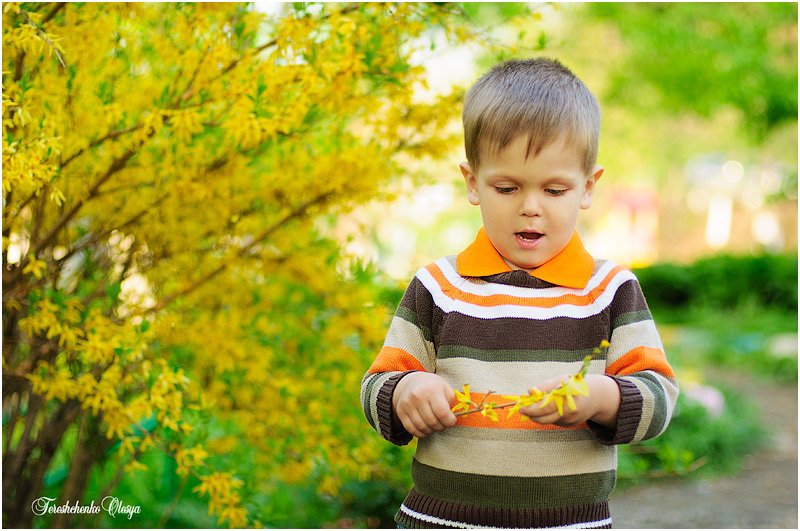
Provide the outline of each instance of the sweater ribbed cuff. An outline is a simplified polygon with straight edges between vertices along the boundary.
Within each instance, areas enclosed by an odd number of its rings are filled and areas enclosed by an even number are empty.
[[[630,443],[634,438],[640,422],[642,407],[642,396],[635,384],[623,378],[612,376],[608,376],[613,379],[620,389],[621,399],[617,419],[616,429],[611,429],[590,420],[586,423],[594,433],[600,443],[609,446]]]
[[[389,378],[383,385],[378,393],[376,407],[377,405],[378,420],[381,434],[385,439],[394,444],[400,446],[408,444],[413,437],[401,424],[394,413],[392,400],[394,391],[400,380],[405,376],[415,371],[405,371]]]

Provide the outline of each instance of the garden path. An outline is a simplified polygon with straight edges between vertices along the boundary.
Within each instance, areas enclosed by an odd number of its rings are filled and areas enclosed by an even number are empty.
[[[724,378],[753,397],[761,408],[765,425],[772,427],[771,439],[765,448],[745,458],[739,473],[733,476],[693,480],[676,479],[614,492],[611,499],[611,510],[616,528],[798,528],[798,397],[796,384],[771,386],[767,396],[762,385],[742,373],[726,372]]]

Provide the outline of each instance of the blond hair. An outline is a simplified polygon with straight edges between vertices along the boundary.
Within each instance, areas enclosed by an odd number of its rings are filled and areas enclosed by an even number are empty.
[[[544,58],[511,60],[494,66],[475,83],[466,95],[462,116],[465,136],[465,148],[468,163],[477,171],[481,153],[496,153],[521,134],[528,135],[528,155],[536,155],[549,144],[562,138],[583,155],[582,166],[587,175],[591,174],[597,159],[601,114],[596,98],[574,73],[557,60]]]

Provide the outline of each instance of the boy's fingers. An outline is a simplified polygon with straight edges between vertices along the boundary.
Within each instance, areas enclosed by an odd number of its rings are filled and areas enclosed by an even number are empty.
[[[417,438],[425,435],[424,432],[426,425],[419,413],[416,409],[405,412],[406,413],[400,419],[407,431]]]
[[[457,421],[457,416],[452,412],[449,402],[442,402],[438,403],[433,407],[433,411],[443,429],[446,429],[455,425]]]
[[[567,380],[568,376],[559,377],[553,378],[541,384],[534,388],[529,389],[529,393],[533,394],[534,390],[536,390],[545,393],[557,388],[561,385],[563,380]]]
[[[558,412],[555,403],[549,403],[542,407],[540,402],[519,409],[521,413],[535,420],[539,421],[538,419],[552,415]]]
[[[425,404],[416,411],[419,415],[418,428],[427,435],[435,431],[442,431],[455,424],[456,419],[454,414],[450,411],[449,404],[443,400],[439,400],[432,404]]]
[[[426,405],[421,412],[421,417],[427,428],[432,431],[441,431],[446,427],[442,424],[430,405]]]
[[[530,420],[536,422],[540,424],[551,424],[560,419],[561,418],[558,414],[556,410],[550,411],[549,409],[545,411],[536,411],[539,407],[535,405],[529,407],[530,411],[530,414],[520,411],[524,414],[529,417]]]
[[[409,420],[412,425],[405,428],[414,436],[418,438],[422,438],[426,436],[431,433],[431,432],[422,418],[419,414],[416,413],[409,415]]]
[[[456,396],[454,391],[448,384],[445,389],[445,398],[448,404],[448,405],[454,401]]]
[[[553,414],[537,419],[536,422],[543,424],[554,424],[560,420],[561,416],[556,413],[557,414]]]
[[[432,410],[437,419],[442,426],[442,429],[449,427],[455,424],[457,420],[456,416],[451,410],[450,401],[438,401],[432,405]]]

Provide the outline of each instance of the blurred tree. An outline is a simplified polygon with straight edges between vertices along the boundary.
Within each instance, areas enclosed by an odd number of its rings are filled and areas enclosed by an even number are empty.
[[[771,129],[785,122],[797,119],[797,3],[764,2],[752,3],[641,3],[631,4],[610,2],[606,3],[587,3],[585,17],[605,21],[616,27],[623,42],[628,44],[625,57],[612,72],[607,94],[610,100],[645,106],[652,110],[694,111],[705,117],[729,105],[741,111],[747,131],[755,140],[762,140]],[[656,100],[651,99],[642,84],[653,86],[661,96]]]
[[[105,461],[119,469],[103,490],[110,494],[123,473],[145,468],[138,459],[153,444],[175,459],[179,476],[193,479],[220,521],[238,527],[248,522],[242,490],[259,491],[274,478],[304,479],[319,465],[329,470],[318,486],[321,492],[335,492],[343,477],[380,478],[379,439],[360,437],[366,428],[354,395],[365,367],[357,349],[378,348],[387,314],[382,306],[369,306],[373,295],[357,278],[347,281],[339,272],[338,247],[320,236],[314,221],[384,194],[386,184],[403,172],[400,161],[442,155],[456,140],[446,129],[461,95],[457,92],[419,103],[413,96],[424,71],[409,60],[430,27],[445,32],[450,41],[470,39],[457,6],[430,4],[288,4],[282,16],[270,18],[241,3],[4,3],[3,8],[3,524],[10,527],[33,527],[32,503],[42,495],[43,481],[59,457],[68,467],[55,504],[82,499],[90,472]],[[243,488],[236,470],[223,470],[213,455],[238,449],[243,442],[256,450],[256,470],[242,471],[259,484]],[[194,419],[210,417],[239,426],[241,439],[193,431]],[[48,526],[73,525],[75,515],[55,514]]]

